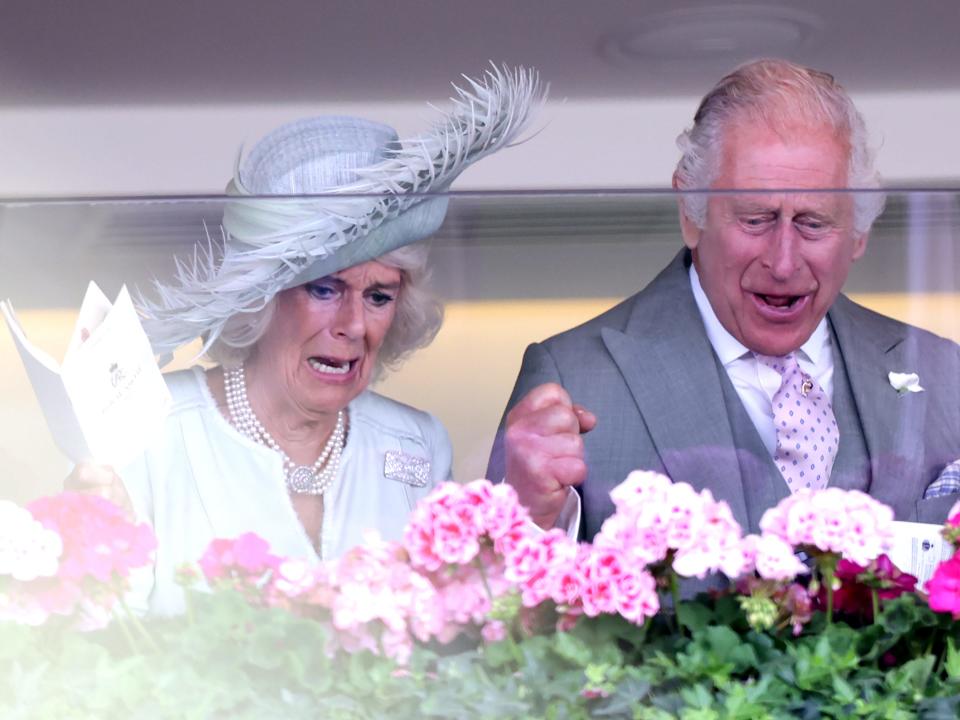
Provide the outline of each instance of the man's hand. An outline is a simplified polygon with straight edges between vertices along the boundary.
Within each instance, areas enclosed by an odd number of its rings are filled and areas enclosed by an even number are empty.
[[[133,518],[135,514],[128,494],[120,478],[111,466],[82,462],[75,466],[72,472],[64,481],[64,490],[99,496],[121,507],[125,512],[128,518]]]
[[[581,434],[590,431],[596,424],[596,417],[581,406],[573,404],[567,392],[558,384],[548,383],[532,389],[507,415],[505,435],[506,481],[514,486],[521,502],[529,509],[533,521],[545,529],[552,527],[562,509],[570,487],[580,484],[586,476],[587,468],[584,459],[584,447]]]

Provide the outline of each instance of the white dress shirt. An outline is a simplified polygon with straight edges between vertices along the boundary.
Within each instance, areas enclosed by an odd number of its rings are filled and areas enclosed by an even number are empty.
[[[723,366],[769,454],[773,457],[776,450],[776,433],[773,415],[772,398],[781,385],[781,376],[774,370],[758,362],[755,355],[728,332],[719,321],[701,285],[695,267],[691,264],[689,273],[693,294],[710,343]],[[798,349],[797,358],[801,370],[815,379],[832,402],[834,367],[831,338],[825,317],[817,326],[809,339]],[[579,527],[582,510],[579,495],[571,488],[562,511],[554,526],[564,529],[569,536],[575,538]]]
[[[771,457],[776,453],[776,433],[773,416],[772,398],[781,385],[781,376],[774,370],[759,362],[754,354],[729,333],[719,321],[701,285],[695,267],[691,264],[689,272],[693,294],[709,340]],[[825,317],[796,354],[800,369],[809,376],[813,377],[832,401],[834,365],[830,332]]]

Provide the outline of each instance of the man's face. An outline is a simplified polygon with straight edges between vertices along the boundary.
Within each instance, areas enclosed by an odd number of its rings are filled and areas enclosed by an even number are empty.
[[[853,231],[853,196],[848,193],[801,192],[807,189],[842,188],[847,186],[849,152],[846,144],[830,130],[798,127],[779,133],[760,123],[733,123],[724,134],[718,174],[711,187],[715,189],[771,190],[767,193],[719,194],[709,198],[705,226],[702,230],[680,212],[685,244],[690,248],[704,290],[721,324],[748,349],[768,355],[784,355],[799,348],[810,336],[833,303],[848,275],[851,264],[865,252],[867,235]],[[773,192],[785,189],[798,189],[798,193]]]

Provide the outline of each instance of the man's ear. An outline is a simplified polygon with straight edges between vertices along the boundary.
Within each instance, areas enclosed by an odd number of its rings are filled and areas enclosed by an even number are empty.
[[[855,235],[852,258],[854,262],[862,257],[866,250],[869,239],[869,231]]]
[[[694,250],[698,246],[702,232],[701,228],[688,217],[685,206],[688,196],[679,193],[677,196],[681,231],[684,243],[689,250]],[[677,173],[675,172],[672,179],[672,186],[674,190],[681,190],[678,179]]]

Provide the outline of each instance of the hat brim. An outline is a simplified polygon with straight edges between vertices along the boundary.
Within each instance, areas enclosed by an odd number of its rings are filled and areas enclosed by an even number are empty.
[[[315,260],[298,273],[283,289],[295,287],[378,258],[392,251],[428,238],[442,226],[449,202],[447,196],[438,196],[423,200],[404,211],[401,215],[388,219],[365,234],[362,242],[352,242],[342,246],[330,254]]]
[[[236,171],[233,183],[242,199],[225,207],[223,227],[225,240],[221,257],[212,242],[189,261],[178,263],[174,283],[154,283],[158,299],[152,302],[141,296],[139,304],[145,326],[155,351],[161,355],[199,336],[205,337],[204,350],[219,339],[232,316],[259,311],[278,292],[378,257],[432,235],[442,224],[447,204],[446,192],[456,177],[466,168],[487,155],[512,144],[528,124],[531,106],[542,103],[545,92],[535,71],[493,67],[481,81],[468,78],[469,88],[456,87],[452,110],[442,115],[429,131],[398,144],[382,161],[356,168],[357,180],[324,193],[331,196],[292,202],[289,197],[272,199],[245,192]]]

